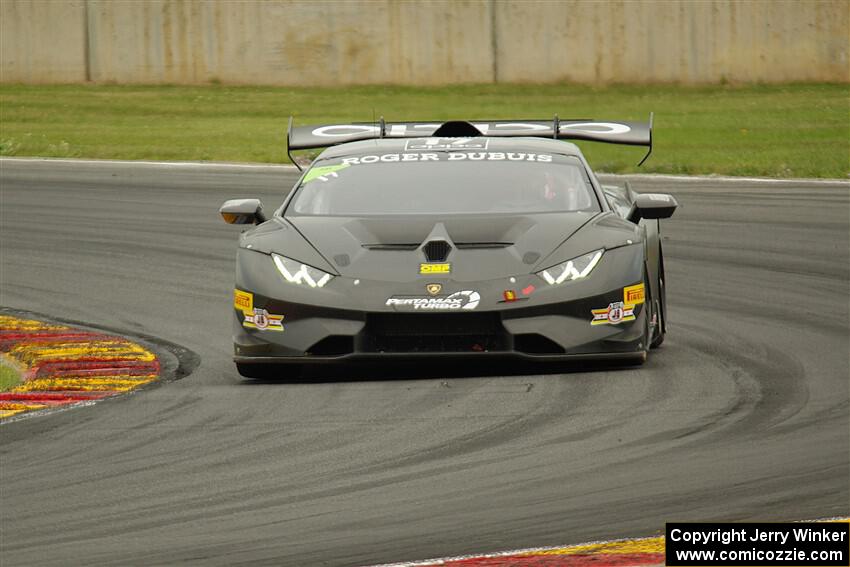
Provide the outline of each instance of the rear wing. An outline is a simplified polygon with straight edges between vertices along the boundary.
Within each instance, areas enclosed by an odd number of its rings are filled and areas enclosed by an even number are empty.
[[[390,138],[455,137],[485,136],[500,137],[538,137],[565,140],[579,140],[648,147],[649,151],[639,165],[648,158],[652,150],[652,130],[653,114],[647,122],[602,121],[586,119],[561,120],[556,116],[551,120],[494,120],[463,122],[385,122],[382,117],[379,122],[330,124],[293,127],[293,120],[290,116],[287,135],[288,151],[321,148],[356,141]]]

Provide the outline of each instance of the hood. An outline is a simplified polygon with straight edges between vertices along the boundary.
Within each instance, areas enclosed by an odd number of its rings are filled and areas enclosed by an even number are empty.
[[[598,213],[571,212],[481,217],[448,217],[370,218],[297,216],[285,218],[330,264],[340,275],[356,278],[404,282],[420,279],[419,265],[429,261],[422,246],[431,240],[444,240],[452,247],[445,261],[451,264],[451,273],[433,278],[448,277],[456,281],[475,281],[526,274]],[[269,250],[287,255],[286,249],[274,249],[274,243],[266,241]]]

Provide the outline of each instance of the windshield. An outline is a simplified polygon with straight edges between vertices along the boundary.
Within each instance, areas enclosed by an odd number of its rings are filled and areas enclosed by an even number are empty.
[[[570,156],[517,152],[454,152],[391,153],[319,160],[305,175],[289,208],[288,214],[322,216],[368,216],[372,215],[525,213],[599,211],[600,207],[584,168],[578,159]]]

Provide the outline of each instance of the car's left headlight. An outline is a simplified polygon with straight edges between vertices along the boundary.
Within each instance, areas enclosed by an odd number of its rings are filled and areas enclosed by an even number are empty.
[[[278,270],[287,282],[299,285],[303,284],[315,288],[320,288],[327,284],[334,276],[333,275],[311,266],[277,254],[272,253],[271,256]]]
[[[564,282],[577,280],[586,277],[596,266],[603,255],[604,249],[600,249],[558,264],[536,273],[550,285],[556,285]]]

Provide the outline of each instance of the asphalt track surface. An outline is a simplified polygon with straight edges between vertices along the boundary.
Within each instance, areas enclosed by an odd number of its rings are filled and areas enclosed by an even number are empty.
[[[296,178],[290,170],[4,162],[0,162],[2,305],[162,338],[197,352],[201,365],[188,377],[120,399],[0,426],[0,555],[3,565],[51,564],[262,563],[299,566],[365,564],[655,534],[669,521],[773,521],[850,515],[850,404],[848,306],[850,191],[848,184],[637,180],[635,187],[675,193],[682,207],[665,226],[670,335],[641,369],[615,369],[455,366],[451,368],[339,368],[300,380],[256,382],[241,380],[231,363],[230,316],[237,228],[223,224],[216,211],[226,198],[258,196],[272,209]]]

